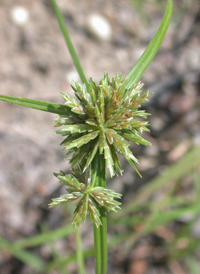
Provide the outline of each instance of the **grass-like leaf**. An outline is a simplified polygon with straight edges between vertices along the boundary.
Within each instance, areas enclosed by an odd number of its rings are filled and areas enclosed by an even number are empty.
[[[77,55],[70,38],[62,15],[58,6],[55,0],[51,0],[52,5],[58,21],[60,26],[60,28],[65,39],[68,49],[73,60],[75,66],[82,82],[83,83],[86,85],[87,89],[89,88],[87,80],[83,71]]]
[[[21,261],[25,264],[29,265],[32,268],[38,273],[39,271],[40,273],[45,270],[45,265],[43,261],[37,256],[26,250],[24,250],[20,248],[16,248],[15,245],[15,244],[10,243],[10,242],[3,238],[0,238],[0,250],[3,250],[4,252],[8,252]]]
[[[50,243],[58,239],[60,239],[66,237],[74,232],[73,226],[70,224],[71,225],[66,225],[60,228],[55,229],[51,231],[46,231],[38,235],[36,235],[22,239],[16,241],[13,245],[14,248],[16,249],[20,249],[32,247],[39,246],[43,244]]]
[[[164,17],[158,30],[154,37],[142,55],[131,70],[126,77],[128,80],[124,83],[124,87],[128,89],[131,89],[135,83],[137,83],[140,79],[144,72],[147,68],[151,62],[158,50],[164,37],[169,25],[172,13],[173,4],[173,0],[168,0],[168,1]]]
[[[61,115],[67,115],[69,114],[69,110],[66,106],[54,103],[44,101],[36,100],[25,98],[16,97],[12,96],[0,95],[0,101],[3,101],[18,105],[30,108],[44,111]]]

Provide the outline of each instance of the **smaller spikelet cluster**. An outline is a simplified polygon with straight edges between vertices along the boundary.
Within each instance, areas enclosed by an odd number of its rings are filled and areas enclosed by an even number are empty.
[[[88,178],[89,173],[87,171],[84,175],[78,167],[75,167],[73,175],[66,174],[60,170],[59,174],[55,173],[54,175],[59,179],[61,184],[67,185],[67,189],[68,193],[64,194],[57,198],[52,199],[52,203],[48,204],[50,208],[57,206],[60,206],[69,202],[76,201],[76,208],[74,212],[74,217],[71,223],[78,227],[81,222],[85,222],[87,215],[89,215],[91,220],[97,227],[102,224],[100,218],[100,208],[103,207],[108,211],[117,211],[120,207],[121,203],[113,199],[120,199],[122,195],[117,193],[112,190],[101,187],[95,187],[91,185],[91,180],[89,176]]]
[[[65,101],[65,105],[69,111],[68,115],[63,115],[56,119],[55,127],[63,127],[55,132],[66,137],[61,144],[68,150],[66,157],[71,156],[70,164],[73,167],[84,162],[83,172],[88,168],[97,153],[104,154],[105,161],[111,177],[122,173],[122,169],[118,157],[118,153],[121,153],[139,174],[135,165],[138,161],[129,148],[130,142],[133,142],[137,144],[150,145],[149,142],[141,137],[142,131],[148,131],[147,127],[148,122],[140,120],[146,118],[148,114],[142,110],[138,110],[142,104],[148,101],[149,96],[148,92],[142,92],[143,83],[139,82],[130,89],[125,88],[126,79],[122,80],[121,75],[117,73],[115,78],[110,81],[108,74],[105,73],[97,86],[92,78],[89,79],[89,89],[83,84],[73,82],[72,86],[76,99],[67,93],[62,95]]]

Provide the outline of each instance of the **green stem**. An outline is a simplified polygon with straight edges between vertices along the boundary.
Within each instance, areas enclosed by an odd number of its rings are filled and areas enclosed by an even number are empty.
[[[101,254],[101,241],[100,228],[97,228],[95,224],[93,224],[94,243],[95,255],[95,273],[97,274],[101,274],[102,261]],[[96,186],[99,184],[98,179],[98,159],[99,157],[98,152],[97,152],[91,164],[91,184],[92,186]]]
[[[101,239],[100,228],[97,228],[95,224],[93,224],[94,243],[95,255],[95,274],[102,274],[102,264],[101,247]]]
[[[100,210],[101,218],[102,225],[101,226],[97,228],[96,225],[93,225],[94,238],[95,254],[95,260],[96,270],[95,274],[106,274],[107,270],[107,214],[105,209],[101,208]],[[92,163],[92,167],[91,173],[92,171],[92,183],[95,187],[96,186],[106,187],[105,174],[105,164],[104,155],[100,155],[97,153]]]
[[[84,259],[81,240],[81,235],[80,228],[77,228],[76,231],[76,241],[77,253],[77,257],[78,273],[81,274],[85,274]]]
[[[106,274],[107,270],[107,211],[106,209],[102,207],[100,210],[101,217],[100,217],[102,224],[100,227],[101,243],[101,247],[102,265],[102,274]],[[99,181],[99,186],[106,188],[105,169],[105,161],[103,153],[102,155],[99,155],[98,173]]]
[[[59,8],[56,2],[56,0],[51,0],[52,5],[58,21],[59,22],[60,28],[65,39],[68,49],[73,60],[75,66],[82,82],[83,83],[86,85],[87,90],[89,90],[89,87],[88,82],[83,71],[77,55],[70,38],[63,18]]]

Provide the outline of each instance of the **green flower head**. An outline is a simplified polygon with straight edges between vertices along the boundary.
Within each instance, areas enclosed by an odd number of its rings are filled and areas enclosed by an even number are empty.
[[[80,226],[80,222],[85,222],[88,214],[91,220],[97,227],[102,224],[100,218],[100,208],[103,207],[108,211],[112,211],[116,212],[120,207],[121,203],[114,199],[120,199],[122,195],[113,191],[114,190],[103,188],[104,187],[93,186],[91,183],[91,179],[89,169],[84,174],[82,171],[77,165],[73,170],[72,175],[63,173],[61,170],[59,174],[55,173],[53,174],[61,181],[59,182],[67,186],[67,194],[64,194],[57,198],[53,198],[51,203],[49,205],[50,208],[62,205],[71,202],[76,201],[76,208],[74,212],[74,217],[72,223],[76,227]]]
[[[138,173],[139,173],[134,163],[139,163],[129,148],[130,142],[133,142],[137,144],[150,145],[148,141],[144,139],[140,136],[143,131],[148,131],[147,126],[149,122],[141,121],[141,118],[146,118],[148,114],[142,110],[138,110],[142,104],[148,101],[149,96],[148,92],[142,92],[141,88],[144,85],[140,82],[136,84],[130,89],[124,88],[124,84],[127,79],[121,80],[122,75],[117,73],[115,78],[110,81],[108,74],[105,73],[98,86],[91,77],[89,80],[89,90],[87,90],[85,85],[75,82],[71,85],[75,93],[76,98],[74,98],[67,93],[62,95],[65,101],[65,105],[69,110],[69,115],[63,115],[56,119],[56,127],[63,126],[56,133],[67,136],[61,144],[68,150],[66,157],[72,155],[70,162],[73,168],[76,164],[84,165],[83,172],[86,170],[94,158],[96,153],[104,154],[106,165],[110,173],[111,177],[122,173],[121,166],[118,157],[118,153],[121,153]]]

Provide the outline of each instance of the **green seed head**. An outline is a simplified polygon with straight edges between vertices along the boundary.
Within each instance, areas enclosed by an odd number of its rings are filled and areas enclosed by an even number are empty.
[[[104,74],[98,86],[91,77],[89,80],[89,93],[84,84],[76,83],[72,83],[76,98],[71,97],[68,93],[62,95],[65,101],[65,105],[70,109],[70,114],[66,116],[64,115],[56,119],[56,127],[63,126],[56,133],[66,136],[65,140],[61,143],[65,149],[69,150],[66,157],[72,155],[70,162],[73,167],[79,163],[83,167],[83,171],[86,170],[94,158],[96,153],[104,154],[106,165],[110,173],[111,177],[123,173],[118,158],[118,152],[122,154],[138,173],[134,163],[138,162],[128,147],[130,145],[129,141],[137,144],[150,145],[148,141],[144,139],[140,136],[143,131],[148,131],[147,127],[148,123],[140,120],[146,118],[148,114],[142,110],[138,110],[142,104],[148,101],[149,96],[148,92],[142,92],[141,88],[144,85],[140,82],[134,85],[132,89],[125,89],[123,85],[127,79],[121,80],[121,74],[117,73],[115,78],[110,81],[108,74]]]
[[[89,213],[91,222],[94,222],[97,227],[101,225],[100,214],[99,210],[102,206],[108,211],[117,211],[120,207],[121,203],[113,199],[120,199],[122,195],[117,193],[112,190],[101,187],[94,187],[90,184],[91,180],[88,178],[89,172],[84,173],[86,174],[81,174],[81,170],[77,166],[74,171],[73,175],[65,174],[61,171],[59,174],[55,174],[56,177],[60,179],[60,182],[68,186],[68,193],[64,194],[57,198],[53,198],[51,203],[49,205],[50,208],[57,206],[60,206],[69,202],[76,201],[76,208],[74,212],[74,217],[71,223],[78,227],[81,222],[85,222],[87,216]]]

